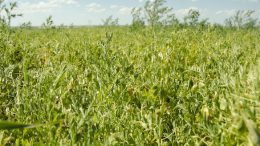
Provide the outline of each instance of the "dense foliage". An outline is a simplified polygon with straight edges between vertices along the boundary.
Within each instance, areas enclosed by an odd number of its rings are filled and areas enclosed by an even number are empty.
[[[76,28],[56,27],[50,15],[40,29],[31,27],[31,22],[26,22],[19,28],[12,28],[10,24],[12,19],[22,15],[13,13],[14,8],[18,5],[14,2],[7,6],[0,0],[0,145],[145,145],[260,145],[259,127],[260,121],[260,29],[256,27],[257,20],[251,17],[253,11],[239,11],[233,16],[226,20],[227,27],[209,24],[206,19],[199,19],[200,13],[196,10],[190,10],[182,25],[176,18],[171,8],[164,6],[165,0],[146,1],[144,8],[134,8],[132,12],[133,18],[132,26],[117,26],[119,20],[111,16],[103,21],[106,27],[88,27]]]
[[[257,143],[257,128],[260,124],[260,78],[259,74],[260,62],[260,29],[249,30],[243,29],[238,31],[215,27],[201,28],[188,27],[178,28],[168,28],[153,30],[146,28],[138,31],[134,31],[127,27],[97,27],[93,28],[55,29],[16,29],[9,36],[0,35],[0,119],[31,124],[45,124],[42,126],[31,129],[4,131],[0,131],[0,143],[4,145],[8,144],[27,145],[41,145],[45,144],[58,145],[62,144],[115,145],[196,145],[245,145]]]

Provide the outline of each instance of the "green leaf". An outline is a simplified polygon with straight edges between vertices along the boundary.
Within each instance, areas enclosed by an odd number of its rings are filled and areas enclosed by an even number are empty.
[[[23,124],[11,122],[4,121],[0,121],[0,130],[6,130],[17,129],[28,128],[32,128],[36,126],[33,125]]]

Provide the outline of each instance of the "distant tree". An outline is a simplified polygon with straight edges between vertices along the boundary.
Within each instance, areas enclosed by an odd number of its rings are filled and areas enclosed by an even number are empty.
[[[132,28],[137,29],[145,26],[144,18],[142,18],[142,8],[133,8],[131,12],[132,16]]]
[[[209,19],[204,19],[200,20],[200,14],[199,10],[191,9],[190,9],[187,15],[187,16],[184,17],[184,24],[190,26],[199,26],[204,27],[209,25],[208,20]]]
[[[257,19],[253,18],[252,15],[256,12],[253,10],[240,10],[236,11],[235,15],[230,17],[225,20],[225,25],[228,27],[233,27],[238,29],[243,28],[252,28],[256,26],[257,24]]]
[[[166,2],[166,0],[152,0],[154,1],[149,0],[145,2],[144,9],[145,18],[148,24],[149,25],[153,27],[156,26],[160,25],[167,24],[173,20],[175,20],[175,16],[172,12],[172,8],[164,5]]]
[[[199,22],[199,26],[204,27],[209,26],[211,24],[208,22],[208,18],[207,18],[205,19],[204,19]]]
[[[46,21],[42,24],[42,27],[45,28],[50,29],[51,28],[55,28],[54,23],[52,16],[48,16],[50,17],[47,17]]]
[[[29,22],[25,22],[20,25],[20,28],[24,28],[31,29],[32,28],[32,24],[29,20]]]
[[[5,8],[6,16],[7,14],[7,19],[8,21],[7,22],[9,27],[11,25],[11,21],[14,17],[15,18],[19,16],[22,16],[22,14],[13,13],[14,9],[18,7],[17,2],[13,2],[9,3],[9,8]]]
[[[69,27],[70,28],[74,28],[74,23],[71,23]]]
[[[17,8],[17,2],[11,2],[8,4],[4,4],[4,0],[0,0],[0,35],[4,36],[5,35],[6,35],[8,39],[10,35],[14,30],[11,27],[11,22],[14,18],[22,16],[22,14],[14,13],[15,8]]]
[[[162,22],[163,25],[166,26],[172,26],[179,25],[179,21],[175,16],[174,14],[169,14],[171,15],[167,15],[167,16]]]
[[[113,16],[109,16],[108,18],[102,20],[104,26],[115,26],[119,25],[119,18],[113,18]]]
[[[211,28],[223,29],[224,28],[223,25],[222,25],[218,23],[212,23],[211,26]]]
[[[197,23],[198,25],[200,14],[200,12],[198,10],[190,9],[187,16],[184,17],[184,22],[186,25],[195,26]]]
[[[11,24],[12,19],[23,15],[21,14],[15,13],[13,12],[15,8],[17,8],[18,7],[17,2],[10,2],[8,6],[5,3],[4,5],[4,0],[0,0],[0,22],[3,27],[3,25],[8,26],[12,25]],[[6,13],[3,13],[4,12]]]
[[[63,23],[62,22],[59,26],[59,28],[66,28],[66,25]]]

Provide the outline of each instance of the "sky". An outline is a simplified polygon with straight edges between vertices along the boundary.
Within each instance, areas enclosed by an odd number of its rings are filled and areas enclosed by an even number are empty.
[[[12,26],[18,26],[25,22],[30,21],[33,26],[40,26],[45,21],[47,17],[51,15],[53,18],[55,25],[65,24],[66,25],[98,25],[102,24],[102,20],[108,18],[111,14],[115,18],[119,18],[119,23],[123,25],[126,24],[130,24],[132,19],[131,14],[131,10],[135,7],[139,7],[143,6],[146,0],[16,0],[18,2],[18,8],[14,11],[17,13],[22,13],[24,17],[17,18],[12,21]],[[167,0],[166,6],[172,7],[176,17],[182,20],[184,16],[188,13],[189,9],[194,9],[199,10],[201,14],[201,18],[209,18],[209,21],[215,23],[223,23],[225,19],[233,15],[236,10],[255,10],[254,17],[260,19],[260,0]],[[6,0],[5,3],[11,2],[15,0]]]

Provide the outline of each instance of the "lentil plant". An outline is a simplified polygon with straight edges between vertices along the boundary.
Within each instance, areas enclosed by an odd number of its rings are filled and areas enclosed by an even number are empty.
[[[6,131],[0,131],[0,144],[5,145],[255,145],[259,144],[258,128],[260,124],[260,69],[260,29],[250,29],[231,30],[223,28],[211,27],[198,29],[190,27],[178,28],[166,28],[151,31],[148,27],[135,31],[127,27],[112,27],[105,27],[64,29],[17,29],[6,39],[4,34],[0,36],[0,119],[22,123],[43,125],[30,129]]]

